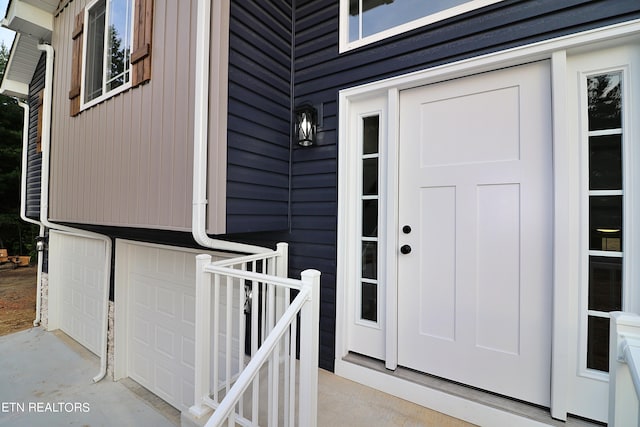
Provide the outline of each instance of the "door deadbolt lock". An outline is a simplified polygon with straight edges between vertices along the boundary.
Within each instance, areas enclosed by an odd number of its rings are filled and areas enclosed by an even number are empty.
[[[411,246],[409,245],[404,245],[400,248],[400,252],[405,255],[410,253],[412,250]]]
[[[412,230],[410,226],[408,225],[404,225],[406,226],[403,226],[402,230],[404,234],[408,234],[411,233]]]

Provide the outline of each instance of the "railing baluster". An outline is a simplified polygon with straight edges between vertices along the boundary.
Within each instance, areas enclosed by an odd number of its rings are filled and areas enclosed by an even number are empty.
[[[251,280],[253,299],[252,297],[251,330],[251,358],[255,355],[258,349],[259,321],[259,291],[260,287],[258,282]],[[254,427],[258,425],[259,413],[259,395],[260,379],[258,374],[253,382],[252,387],[252,419]]]
[[[214,347],[213,356],[213,400],[216,402],[220,402],[219,395],[220,382],[219,381],[219,364],[220,352],[219,341],[220,327],[219,323],[220,309],[220,275],[215,273],[213,286],[214,290],[214,303],[216,308],[213,312],[213,349]]]
[[[238,374],[244,370],[244,356],[245,352],[244,349],[246,333],[246,319],[244,311],[245,301],[245,291],[246,281],[242,279],[239,279],[238,306],[238,323],[239,327],[238,352]],[[242,418],[244,416],[244,402],[242,398],[238,405],[238,412]],[[242,263],[239,268],[243,271],[246,271],[246,263]]]
[[[226,298],[225,323],[226,327],[225,338],[225,386],[226,394],[230,389],[233,375],[232,366],[232,351],[233,347],[232,343],[233,333],[233,283],[236,279],[227,277],[226,280]]]
[[[297,347],[296,343],[297,339],[297,330],[298,320],[296,316],[290,327],[290,333],[288,342],[290,343],[289,348],[289,386],[287,403],[288,401],[288,412],[286,425],[293,426],[295,422],[295,418],[296,374],[296,355]],[[287,309],[289,306],[289,301],[287,304]]]

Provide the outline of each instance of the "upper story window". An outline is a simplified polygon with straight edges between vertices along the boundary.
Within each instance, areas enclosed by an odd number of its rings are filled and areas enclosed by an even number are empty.
[[[151,80],[151,53],[153,29],[154,0],[93,0],[75,16],[71,36],[72,49],[71,66],[71,78],[69,95],[70,103],[70,114],[75,117],[83,110],[101,102],[118,93]]]
[[[340,33],[340,50],[345,51],[438,21],[495,3],[502,0],[444,0],[436,1],[414,0],[341,0],[340,9],[341,18]]]
[[[85,48],[84,91],[83,103],[88,103],[112,92],[120,88],[124,89],[130,82],[130,64],[132,29],[132,0],[98,0],[87,7],[86,27],[87,31]]]

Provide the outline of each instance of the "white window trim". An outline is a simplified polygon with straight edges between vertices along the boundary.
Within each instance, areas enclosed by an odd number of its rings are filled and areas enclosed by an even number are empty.
[[[397,26],[351,42],[349,40],[349,0],[340,0],[339,40],[340,38],[339,51],[341,53],[363,46],[424,26],[478,9],[504,0],[472,0],[467,3],[444,10]]]
[[[554,200],[554,267],[551,399],[551,414],[554,419],[566,420],[569,402],[570,377],[576,375],[567,362],[567,355],[573,351],[568,338],[575,322],[566,312],[572,302],[571,285],[579,274],[574,267],[580,260],[579,246],[574,243],[579,236],[573,203],[576,199],[575,181],[579,174],[579,163],[570,144],[566,95],[569,91],[567,79],[567,50],[576,51],[599,49],[619,45],[626,39],[637,41],[640,36],[640,20],[633,20],[484,55],[342,90],[339,94],[338,167],[338,233],[336,291],[336,337],[335,374],[371,387],[382,389],[391,394],[418,404],[479,425],[535,425],[533,421],[484,405],[451,395],[376,371],[344,359],[348,352],[348,321],[352,304],[349,295],[351,288],[350,279],[353,275],[352,249],[353,243],[352,230],[355,205],[352,197],[354,177],[352,143],[350,133],[350,105],[368,97],[386,96],[389,113],[386,154],[388,158],[386,164],[396,169],[387,171],[387,188],[397,188],[397,105],[400,90],[544,59],[551,59],[553,96],[552,101],[553,118]],[[381,310],[386,326],[386,367],[392,370],[397,354],[397,343],[393,332],[397,327],[396,297],[397,285],[387,280],[387,309]],[[388,199],[386,224],[398,228],[395,213],[397,198]],[[394,276],[396,268],[392,255],[387,266],[388,277]],[[626,160],[635,162],[640,161],[640,153],[635,153]],[[386,254],[398,251],[391,239]],[[640,185],[640,172],[634,171],[633,182]],[[640,210],[640,197],[633,201],[635,210]],[[633,277],[640,277],[640,267],[634,269]],[[396,229],[380,231],[392,235]],[[639,294],[640,290],[635,289],[632,298]],[[640,309],[631,304],[629,310]],[[636,253],[627,252],[627,256],[633,257]],[[634,89],[633,96],[640,96]]]
[[[590,256],[600,256],[614,258],[623,258],[622,275],[622,310],[629,310],[625,298],[631,288],[629,281],[630,277],[629,259],[627,253],[627,247],[633,245],[634,240],[626,227],[631,224],[630,216],[631,212],[628,196],[630,185],[627,172],[631,163],[627,161],[629,140],[627,130],[631,128],[630,106],[631,94],[630,90],[631,76],[628,63],[589,70],[580,72],[579,78],[580,98],[578,102],[581,129],[579,141],[581,162],[580,184],[581,190],[581,223],[580,298],[578,340],[579,345],[578,354],[578,376],[608,383],[609,373],[587,368],[588,316],[610,318],[599,311],[593,311],[588,309],[589,291],[589,262]],[[588,129],[587,96],[587,79],[594,76],[617,72],[621,73],[622,89],[622,139],[621,143],[622,157],[622,190],[589,190],[589,143],[590,133]],[[606,195],[623,195],[623,245],[622,252],[597,251],[589,249],[589,202],[591,196]],[[602,135],[610,134],[603,130]]]
[[[357,280],[364,282],[375,284],[377,289],[376,308],[376,321],[364,319],[360,316],[362,305],[362,290],[361,285],[356,289],[354,313],[356,314],[355,323],[359,325],[381,330],[382,328],[383,299],[384,279],[381,274],[383,269],[380,263],[383,255],[382,236],[378,233],[377,237],[371,237],[367,238],[362,236],[363,222],[363,215],[362,202],[366,197],[362,194],[363,182],[363,158],[377,158],[378,162],[378,193],[375,197],[378,203],[378,224],[381,224],[381,211],[384,203],[382,196],[383,189],[381,184],[383,183],[381,156],[380,148],[383,142],[382,125],[379,126],[379,143],[378,152],[374,155],[363,155],[362,151],[363,147],[364,130],[363,119],[370,117],[378,117],[380,122],[384,119],[383,110],[382,109],[364,113],[359,115],[358,134],[360,162],[358,164],[358,175],[359,179],[358,186],[360,190],[360,203],[358,207],[358,228],[356,229],[360,234],[360,265],[362,268],[362,242],[368,241],[377,243],[376,262],[377,268],[376,279],[365,279],[361,273]]]
[[[88,102],[85,102],[86,59],[87,58],[88,24],[89,10],[101,0],[94,0],[86,6],[84,10],[84,20],[83,37],[82,60],[81,87],[80,96],[81,104],[80,111],[90,108],[118,94],[131,88],[132,84],[132,67],[130,62],[129,67],[129,80],[125,83],[110,91],[106,92],[106,77],[104,71],[104,64],[107,62],[103,62],[103,70],[102,85],[103,93],[99,97],[95,98]],[[130,37],[131,47],[133,50],[133,44],[135,16],[135,0],[128,0],[131,5],[131,20],[132,24],[130,30]],[[110,15],[109,0],[106,0],[105,23],[109,22]],[[104,37],[103,56],[106,61],[106,56],[108,37]]]

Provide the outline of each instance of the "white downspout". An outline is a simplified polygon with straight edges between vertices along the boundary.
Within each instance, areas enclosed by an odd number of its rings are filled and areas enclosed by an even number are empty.
[[[39,226],[39,237],[42,238],[44,237],[45,228],[42,223],[27,217],[26,212],[27,175],[28,159],[29,131],[30,110],[29,105],[22,101],[18,100],[18,105],[24,110],[22,160],[21,165],[21,189],[20,216],[23,221]],[[36,314],[33,323],[34,326],[39,326],[41,319],[41,285],[43,261],[43,252],[38,250],[37,255],[36,311]]]
[[[46,53],[45,82],[43,104],[42,131],[42,138],[41,143],[42,147],[41,192],[40,221],[46,227],[80,236],[98,239],[104,241],[106,251],[104,269],[103,302],[103,315],[101,331],[100,372],[92,379],[95,383],[106,377],[107,359],[108,304],[110,286],[111,268],[112,242],[109,237],[96,233],[50,222],[48,218],[49,183],[50,157],[51,133],[52,98],[53,72],[54,50],[50,45],[39,44],[38,49]]]
[[[195,81],[194,142],[193,189],[192,234],[197,243],[205,247],[219,250],[248,253],[262,253],[271,251],[271,249],[250,245],[213,239],[206,233],[207,201],[208,141],[209,126],[209,84],[210,52],[211,22],[211,8],[212,0],[199,0],[197,13]],[[222,0],[217,0],[216,6],[220,5]]]

